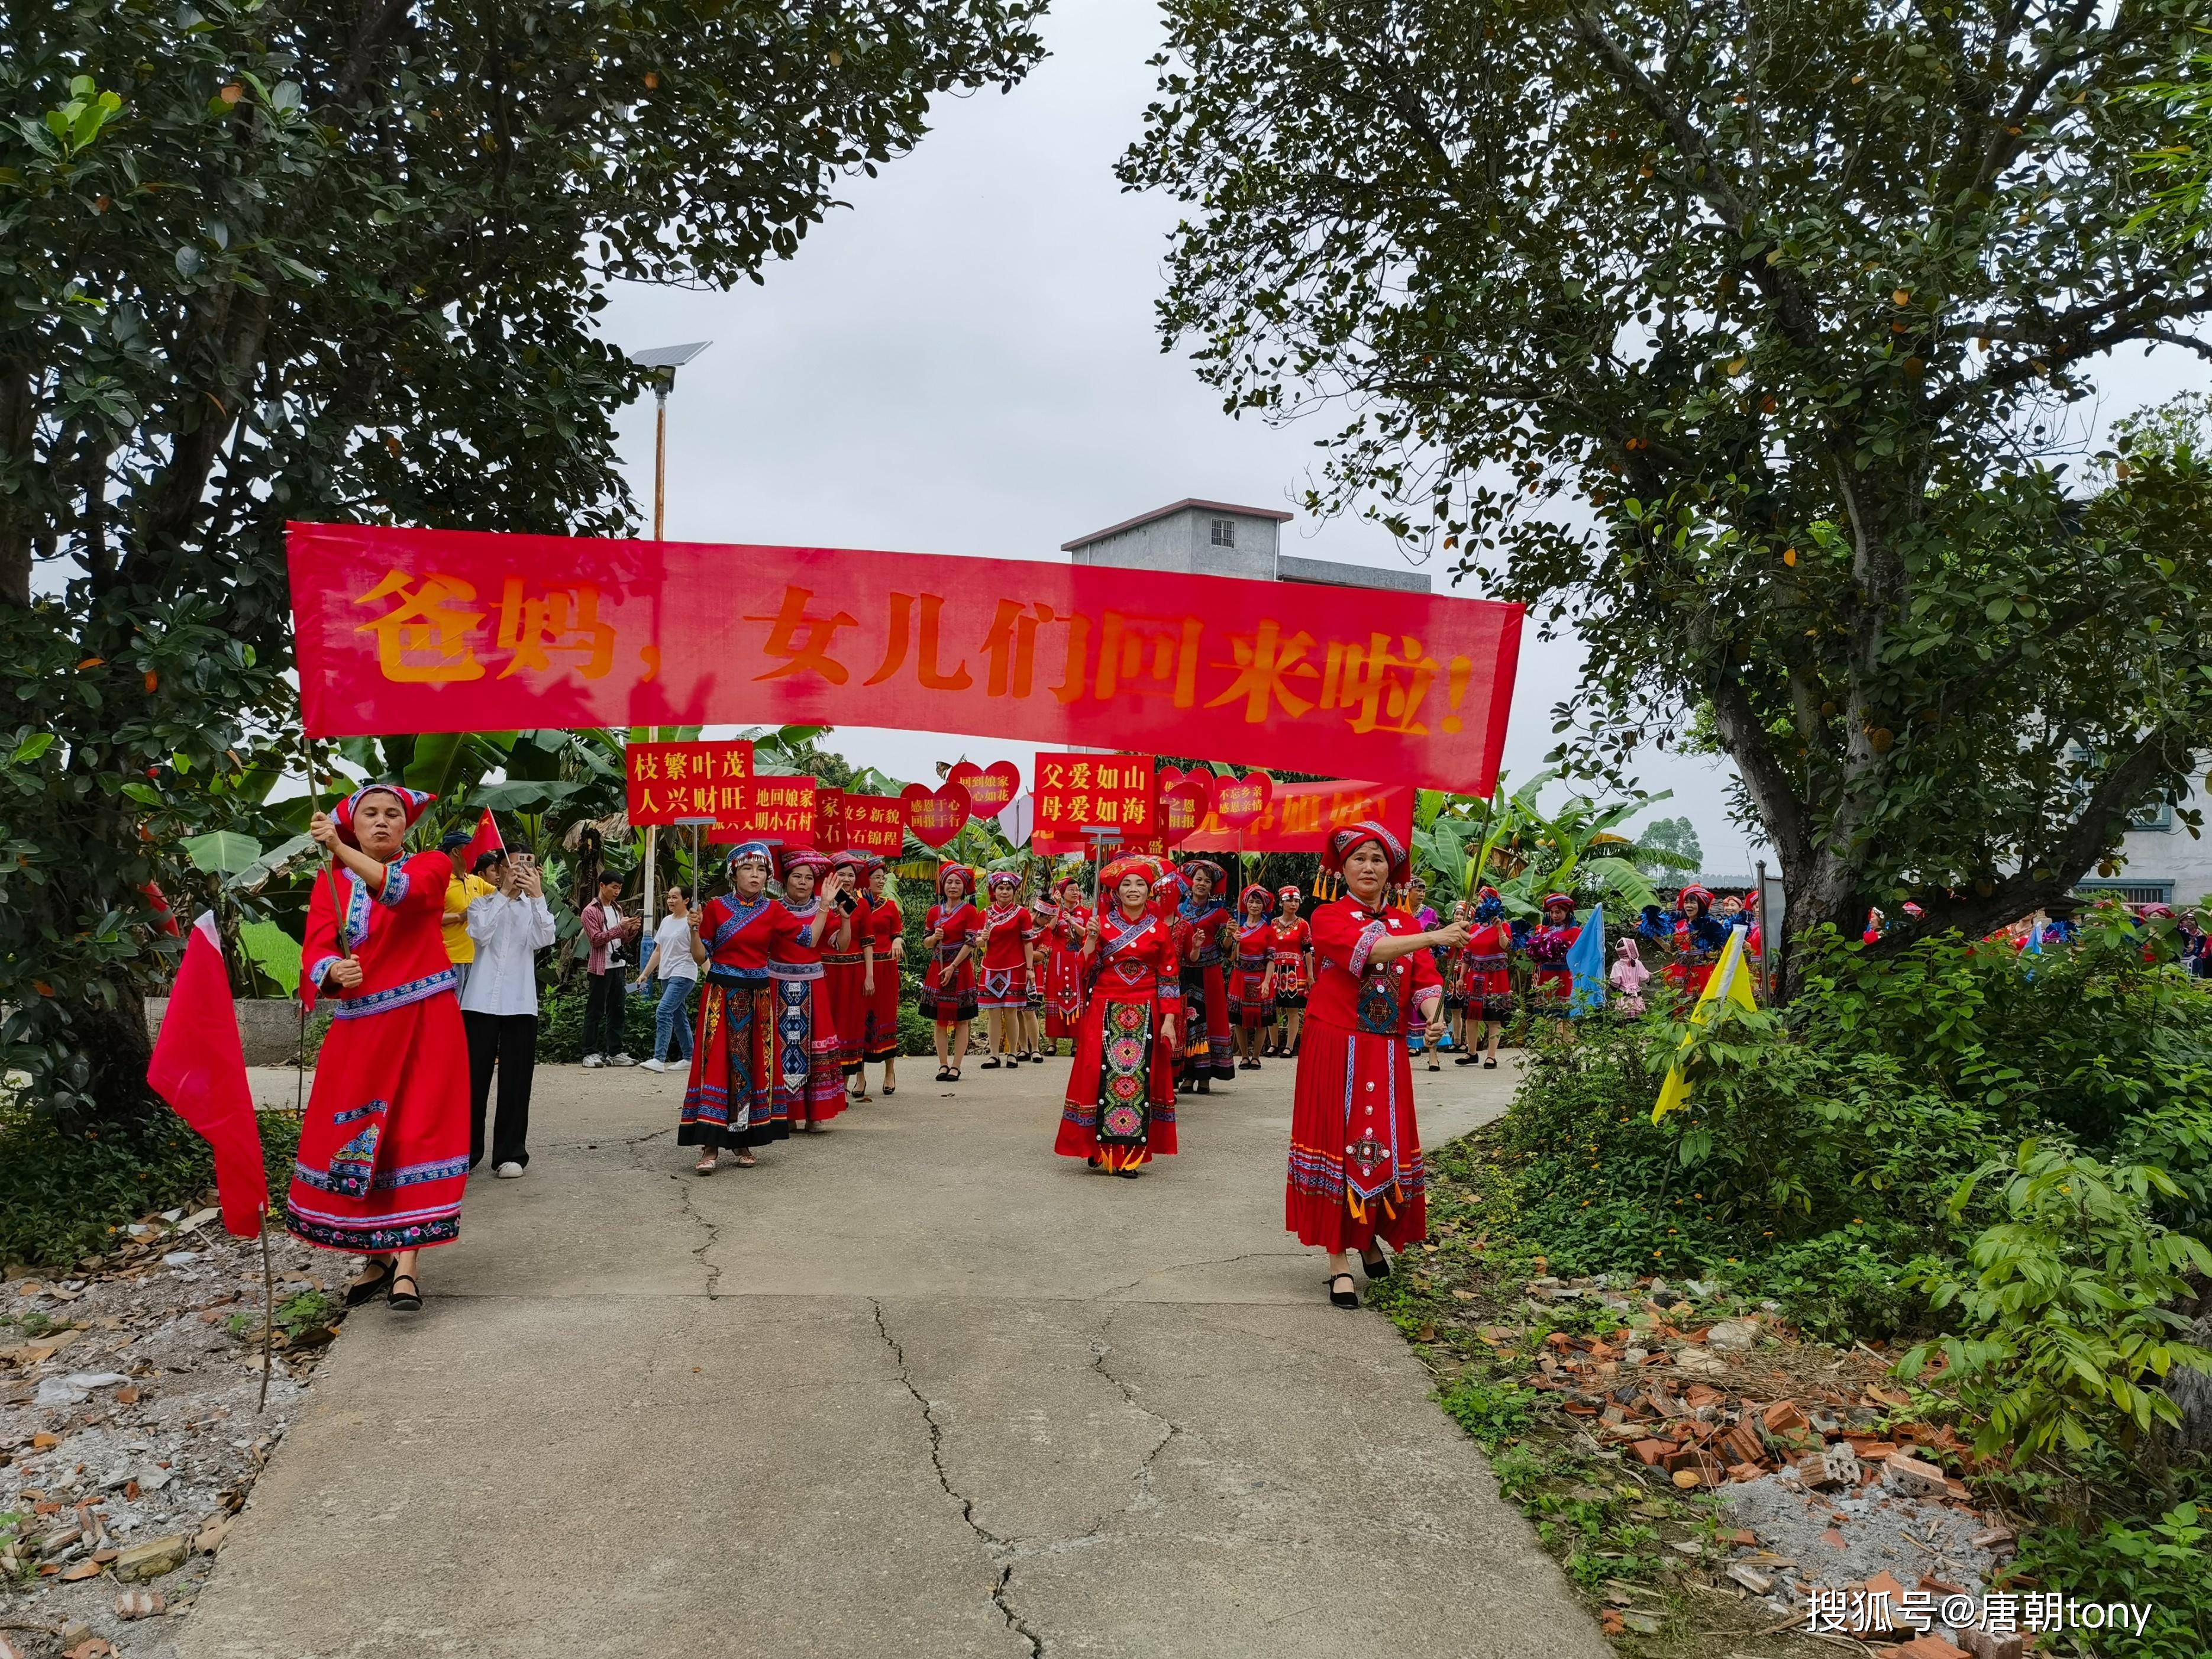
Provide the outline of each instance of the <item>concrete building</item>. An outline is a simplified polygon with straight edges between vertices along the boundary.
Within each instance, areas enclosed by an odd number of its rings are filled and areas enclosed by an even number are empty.
[[[2178,822],[2172,806],[2161,805],[2136,813],[2124,840],[2124,859],[2114,878],[2090,878],[2076,884],[2077,893],[2117,892],[2130,902],[2191,904],[2212,892],[2212,834],[2197,839]],[[2208,805],[2200,791],[2193,788],[2189,805],[2202,811]]]
[[[1279,546],[1280,527],[1292,518],[1291,513],[1188,497],[1061,544],[1076,564],[1363,587],[1425,593],[1431,590],[1428,574],[1406,569],[1374,568],[1283,553]]]

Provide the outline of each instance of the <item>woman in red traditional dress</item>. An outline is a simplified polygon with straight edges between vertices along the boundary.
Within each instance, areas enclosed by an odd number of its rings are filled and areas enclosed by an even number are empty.
[[[826,989],[820,940],[834,924],[836,899],[842,890],[843,872],[831,870],[830,859],[810,848],[798,848],[784,854],[782,905],[799,926],[799,932],[769,957],[768,969],[774,1003],[775,1057],[773,1073],[776,1109],[794,1128],[817,1134],[845,1108],[845,1093],[839,1059],[840,1047]]]
[[[1311,979],[1311,933],[1300,911],[1304,896],[1296,885],[1285,885],[1278,893],[1279,907],[1273,922],[1272,980],[1277,1026],[1264,1053],[1270,1057],[1292,1058],[1297,1055]]]
[[[357,1306],[384,1289],[393,1308],[420,1308],[417,1250],[454,1240],[471,1151],[468,1049],[441,925],[452,867],[447,854],[429,850],[403,857],[405,833],[434,797],[390,785],[368,785],[340,802],[334,815],[313,814],[309,832],[337,860],[313,886],[306,925],[301,994],[310,1007],[318,991],[335,997],[332,1021],[321,1050],[285,1210],[288,1231],[313,1245],[367,1256],[368,1273],[348,1287],[346,1301]]]
[[[1261,1070],[1258,1052],[1263,1033],[1273,1015],[1272,975],[1273,896],[1262,885],[1252,884],[1239,896],[1243,914],[1236,935],[1235,950],[1228,976],[1228,993],[1232,1025],[1231,1040],[1241,1056],[1239,1070]]]
[[[887,1098],[896,1094],[895,1066],[901,1045],[899,1019],[904,946],[902,909],[896,895],[896,878],[884,862],[872,859],[868,863],[870,962],[862,987],[866,998],[862,1038],[863,1062],[879,1062],[883,1066],[883,1092]],[[866,1097],[865,1070],[861,1075],[862,1098]]]
[[[773,858],[766,842],[753,841],[734,847],[726,857],[731,891],[702,907],[693,946],[694,958],[704,967],[690,1068],[681,1109],[678,1145],[702,1147],[694,1170],[702,1176],[714,1173],[723,1148],[731,1148],[739,1168],[756,1164],[751,1149],[788,1136],[788,1117],[780,1112],[774,1087],[774,1016],[769,963],[794,949],[803,926],[765,890]]]
[[[1463,923],[1422,932],[1408,912],[1387,905],[1388,889],[1407,873],[1407,851],[1387,829],[1370,821],[1335,830],[1328,836],[1323,866],[1342,874],[1348,896],[1317,909],[1311,921],[1316,962],[1304,1048],[1297,1066],[1285,1202],[1287,1230],[1329,1253],[1328,1296],[1334,1306],[1359,1305],[1347,1253],[1357,1249],[1370,1279],[1387,1276],[1391,1266],[1377,1239],[1400,1248],[1426,1237],[1425,1181],[1406,1036],[1417,1013],[1432,1042],[1442,1026],[1442,985],[1431,950],[1465,942]]]
[[[1091,917],[1079,876],[1069,873],[1060,878],[1054,889],[1057,902],[1045,932],[1045,1036],[1050,1051],[1056,1055],[1060,1038],[1076,1039],[1083,1000],[1082,944]]]
[[[1485,1067],[1495,1069],[1503,1029],[1512,1015],[1510,960],[1512,938],[1498,889],[1484,886],[1472,908],[1472,924],[1466,944],[1457,955],[1467,1034],[1456,1064],[1474,1064],[1478,1048],[1485,1050],[1480,1059]]]
[[[1522,948],[1533,963],[1530,988],[1531,1012],[1548,1017],[1565,1018],[1570,1015],[1573,975],[1566,964],[1567,952],[1579,938],[1579,927],[1574,924],[1574,901],[1567,893],[1553,892],[1541,901],[1542,922],[1529,929]]]
[[[936,1081],[959,1081],[969,1040],[969,1028],[977,1012],[975,959],[982,917],[969,896],[973,890],[972,873],[964,865],[948,863],[940,867],[937,882],[939,901],[927,912],[925,945],[933,953],[918,1000],[921,1013],[935,1022],[935,1051],[940,1064]]]
[[[826,899],[825,939],[821,958],[829,1021],[836,1036],[836,1059],[853,1103],[868,1100],[863,1068],[863,1041],[867,1006],[866,985],[873,975],[873,948],[868,896],[859,890],[859,872],[866,861],[864,856],[846,849],[830,854],[829,866],[838,873],[842,885],[833,899]]]
[[[1212,1082],[1233,1080],[1236,1068],[1231,1039],[1225,967],[1235,934],[1235,917],[1220,896],[1227,880],[1220,866],[1206,859],[1187,861],[1181,872],[1188,895],[1180,906],[1182,943],[1184,953],[1182,977],[1186,1027],[1182,1082],[1201,1094],[1210,1093]]]
[[[1061,1156],[1085,1157],[1091,1166],[1133,1179],[1152,1157],[1176,1152],[1175,1088],[1177,1024],[1182,1005],[1179,960],[1172,928],[1152,900],[1153,866],[1143,857],[1126,856],[1109,863],[1101,876],[1101,894],[1114,894],[1114,904],[1102,903],[1087,925],[1081,956],[1089,981],[1055,1150]]]
[[[1026,1009],[1036,925],[1032,911],[1018,902],[1019,878],[1009,871],[996,871],[987,878],[990,900],[981,923],[981,962],[976,1000],[987,1018],[987,1056],[979,1069],[999,1069],[1008,1063],[1018,1067],[1023,1057],[1019,1015]]]

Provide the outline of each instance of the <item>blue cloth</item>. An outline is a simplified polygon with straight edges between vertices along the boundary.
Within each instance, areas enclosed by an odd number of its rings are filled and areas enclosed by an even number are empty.
[[[688,977],[674,977],[664,981],[655,1014],[656,1031],[654,1057],[667,1060],[672,1035],[678,1048],[673,1058],[689,1061],[692,1048],[690,995],[695,981]]]
[[[1573,976],[1570,1012],[1574,1018],[1604,1008],[1607,998],[1607,969],[1604,938],[1604,911],[1601,904],[1595,905],[1566,955],[1565,964]]]

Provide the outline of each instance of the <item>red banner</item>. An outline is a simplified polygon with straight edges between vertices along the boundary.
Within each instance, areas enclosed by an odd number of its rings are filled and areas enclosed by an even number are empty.
[[[741,786],[739,811],[724,817],[706,833],[709,842],[729,845],[756,839],[786,847],[814,846],[817,836],[816,795],[817,781],[810,776],[777,776],[751,777]]]
[[[816,847],[826,854],[846,848],[844,823],[846,796],[843,789],[817,783],[814,798]]]
[[[629,743],[626,747],[627,815],[632,826],[667,825],[686,817],[732,818],[743,811],[740,785],[752,772],[753,744],[744,739]]]
[[[1380,775],[1486,796],[1495,787],[1522,627],[1521,606],[1459,598],[1060,564],[867,551],[606,540],[362,526],[293,525],[289,568],[305,726],[311,736],[715,723],[854,724],[971,733],[1066,745],[1129,744],[1239,763]]]
[[[1369,818],[1380,823],[1405,843],[1410,842],[1415,794],[1411,786],[1340,781],[1319,783],[1273,784],[1272,796],[1258,818],[1240,832],[1212,812],[1177,847],[1177,853],[1243,851],[1320,854],[1328,830]]]
[[[905,820],[903,801],[898,797],[846,794],[843,803],[844,845],[850,850],[887,860],[896,858],[903,847]]]

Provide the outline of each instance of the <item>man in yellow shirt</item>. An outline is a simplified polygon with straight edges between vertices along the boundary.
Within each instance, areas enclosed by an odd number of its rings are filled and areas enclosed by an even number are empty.
[[[445,900],[442,921],[442,933],[447,952],[459,975],[457,991],[465,990],[477,949],[467,928],[466,917],[471,904],[478,897],[497,891],[506,855],[502,850],[490,849],[478,855],[475,871],[466,874],[456,873],[450,881]]]

